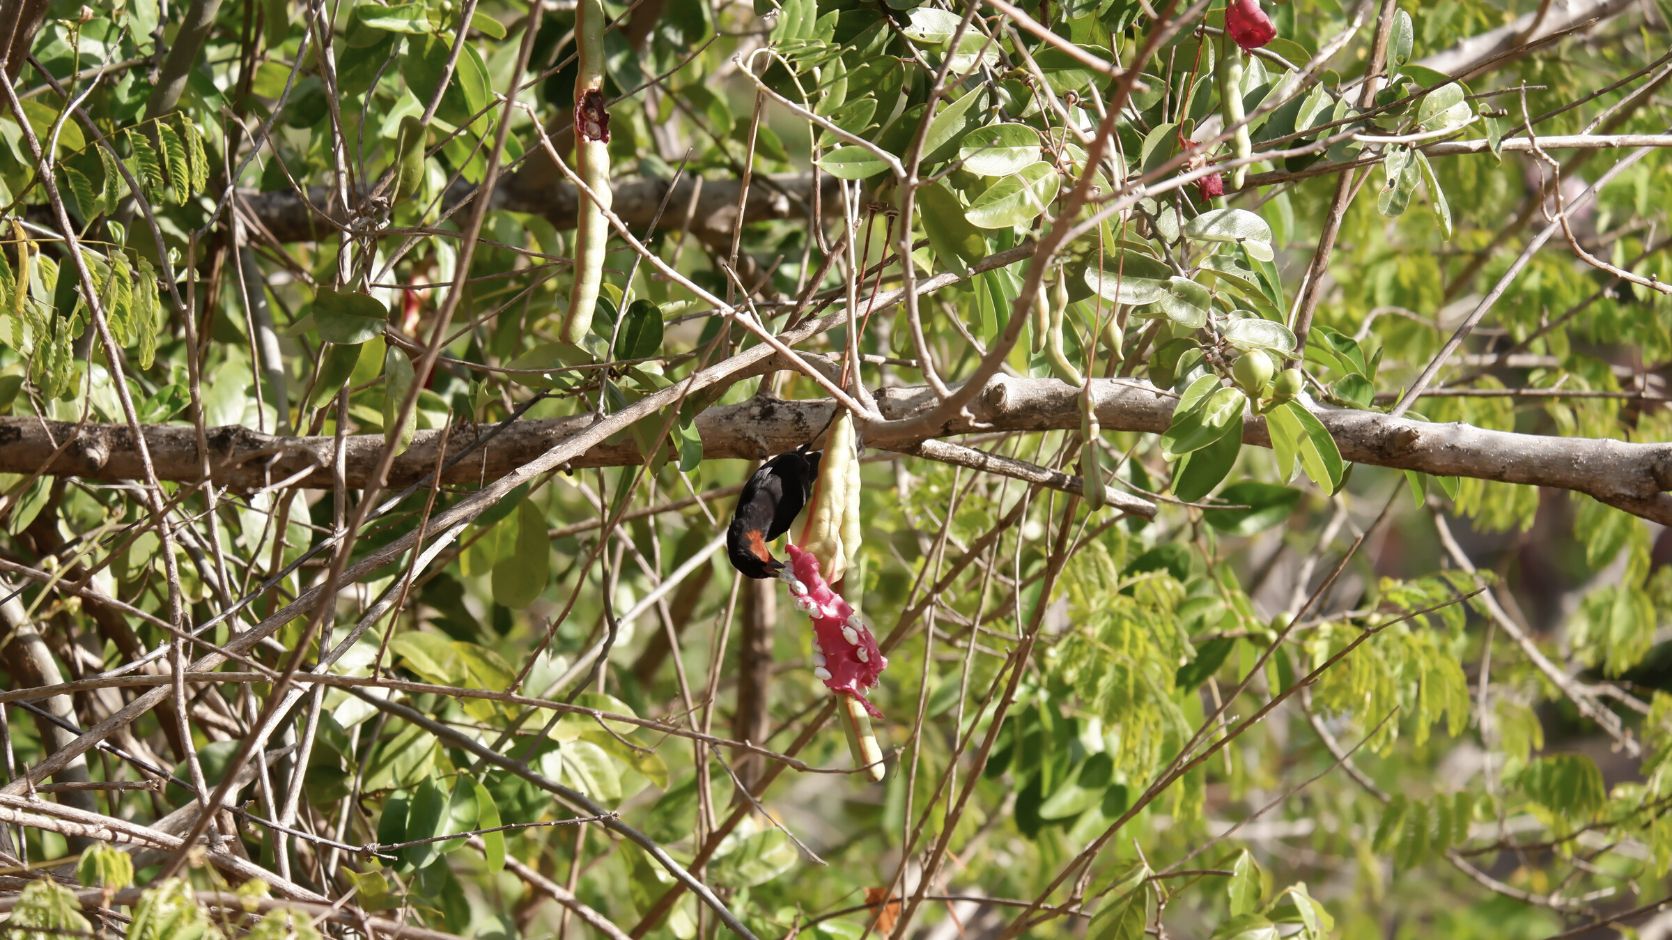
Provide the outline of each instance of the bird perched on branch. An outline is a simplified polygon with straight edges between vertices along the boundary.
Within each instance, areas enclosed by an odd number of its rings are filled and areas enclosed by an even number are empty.
[[[774,457],[758,469],[744,486],[727,532],[728,557],[733,567],[746,577],[760,579],[773,578],[785,565],[772,556],[767,544],[787,532],[808,501],[818,470],[821,453],[803,448]]]

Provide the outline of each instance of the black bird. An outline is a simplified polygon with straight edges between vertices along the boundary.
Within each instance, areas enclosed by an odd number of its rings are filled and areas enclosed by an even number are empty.
[[[757,579],[771,578],[785,566],[773,557],[766,544],[785,534],[805,506],[817,476],[821,452],[800,449],[773,458],[758,469],[744,486],[727,532],[728,557],[734,568],[747,577]]]

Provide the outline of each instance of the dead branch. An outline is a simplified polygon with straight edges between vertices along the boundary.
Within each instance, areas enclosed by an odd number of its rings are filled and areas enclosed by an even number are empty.
[[[1664,524],[1672,521],[1672,444],[1648,444],[1496,431],[1458,423],[1434,424],[1379,413],[1314,406],[1313,410],[1333,434],[1345,460],[1385,467],[1574,490]],[[387,483],[399,485],[432,478],[437,461],[467,455],[441,475],[443,483],[484,483],[503,476],[593,424],[589,416],[516,422],[483,444],[491,428],[474,425],[418,432],[411,446],[394,460]],[[74,476],[106,483],[143,479],[144,471],[126,425],[76,425],[35,418],[0,418],[0,472]],[[967,412],[913,437],[866,436],[866,446],[910,452],[929,440],[971,433],[1070,430],[1080,425],[1075,388],[1057,380],[996,377],[974,398]],[[826,400],[793,401],[759,398],[744,403],[710,408],[696,422],[707,459],[759,459],[813,441],[828,422],[833,404]],[[335,441],[329,437],[278,437],[235,426],[211,429],[207,465],[216,484],[252,490],[290,479],[312,487],[330,487],[329,459]],[[1158,433],[1167,429],[1176,397],[1138,380],[1099,380],[1094,383],[1099,421],[1105,430]],[[202,468],[193,428],[185,426],[147,426],[144,430],[159,480],[201,482]],[[383,434],[350,435],[344,446],[348,486],[363,487],[382,456]],[[592,447],[568,462],[570,469],[643,464],[645,458],[634,441],[617,438]],[[881,389],[878,404],[888,421],[914,417],[933,407],[935,400],[928,388]],[[1244,429],[1247,443],[1270,446],[1263,420],[1251,418]]]

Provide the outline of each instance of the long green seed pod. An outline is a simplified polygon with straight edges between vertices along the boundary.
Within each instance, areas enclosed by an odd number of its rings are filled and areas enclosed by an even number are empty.
[[[1216,71],[1220,94],[1222,119],[1227,129],[1235,127],[1232,140],[1234,158],[1244,160],[1252,154],[1251,132],[1245,122],[1246,114],[1242,94],[1244,62],[1242,49],[1231,43],[1222,41],[1220,58]],[[1248,164],[1242,163],[1231,171],[1233,188],[1241,188],[1248,172]]]
[[[1036,293],[1036,303],[1031,307],[1029,322],[1030,350],[1033,355],[1037,355],[1045,351],[1050,330],[1049,316],[1050,312],[1043,282]]]
[[[597,198],[589,198],[584,192],[579,201],[573,269],[574,278],[569,307],[562,325],[562,338],[578,345],[590,328],[601,285],[609,230],[605,214],[612,204],[608,147],[609,119],[604,96],[604,15],[600,0],[579,0],[576,11],[577,74],[574,93],[574,122],[577,174]]]
[[[1101,466],[1100,439],[1100,426],[1095,411],[1095,400],[1092,394],[1091,383],[1082,384],[1080,395],[1082,440],[1081,469],[1083,498],[1090,509],[1101,508],[1107,501],[1104,477]]]
[[[1084,383],[1084,378],[1078,369],[1066,356],[1063,343],[1064,317],[1066,306],[1066,296],[1059,297],[1057,303],[1052,303],[1046,288],[1042,283],[1036,294],[1036,307],[1046,309],[1049,323],[1046,335],[1046,349],[1048,358],[1057,377],[1068,383],[1077,385]]]

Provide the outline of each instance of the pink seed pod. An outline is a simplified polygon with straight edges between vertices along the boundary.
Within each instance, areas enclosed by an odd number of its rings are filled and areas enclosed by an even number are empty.
[[[1276,29],[1270,18],[1260,6],[1259,0],[1231,0],[1225,14],[1226,30],[1232,39],[1244,50],[1250,50],[1264,46],[1276,36]]]
[[[861,704],[872,717],[881,718],[882,713],[867,700],[865,691],[875,686],[887,663],[872,633],[856,615],[852,607],[828,585],[821,571],[819,560],[811,553],[792,544],[787,546],[792,576],[806,587],[808,593],[795,599],[797,607],[811,616],[818,649],[824,662],[815,673],[832,691],[850,696]]]

